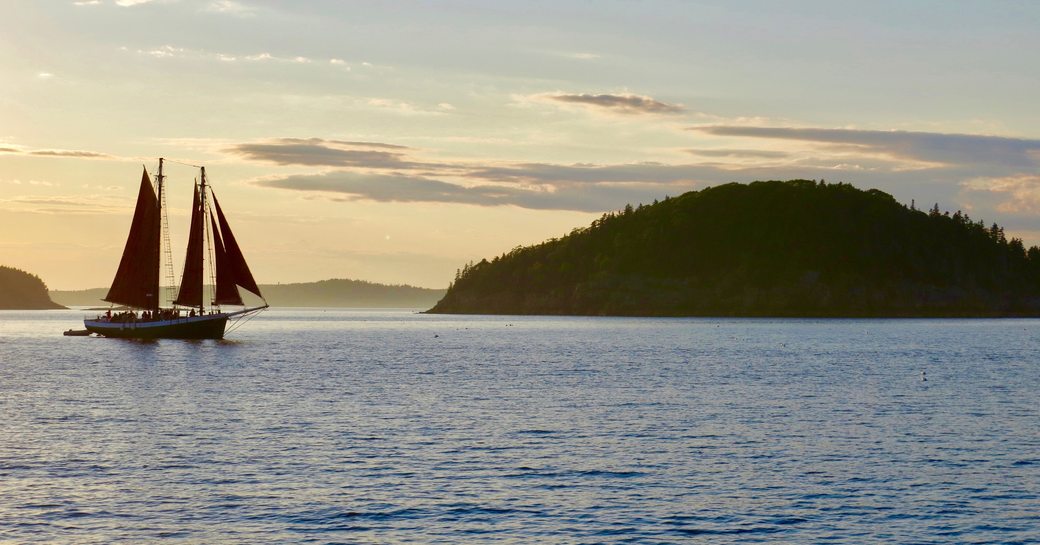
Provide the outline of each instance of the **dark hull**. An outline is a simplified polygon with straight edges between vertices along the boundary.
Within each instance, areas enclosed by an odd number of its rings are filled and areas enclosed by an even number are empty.
[[[87,330],[106,337],[144,339],[222,339],[229,316],[223,313],[213,315],[179,318],[174,320],[144,321],[126,323],[112,322],[97,320],[84,320],[84,324]]]

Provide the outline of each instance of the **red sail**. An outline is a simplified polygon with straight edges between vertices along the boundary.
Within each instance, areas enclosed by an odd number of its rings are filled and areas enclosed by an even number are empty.
[[[220,304],[242,305],[243,302],[236,286],[236,281],[225,246],[217,229],[216,223],[211,216],[211,224],[213,235],[213,246],[216,274],[216,286],[213,303]]]
[[[203,303],[203,291],[204,217],[198,186],[196,184],[194,192],[191,221],[183,274],[179,293],[174,303],[178,305],[193,307],[201,307]]]
[[[214,193],[213,198],[219,224],[220,230],[230,267],[237,285],[261,297],[260,291],[253,277],[217,200]]]
[[[130,230],[120,263],[110,289],[104,300],[110,302],[143,309],[157,309],[159,305],[159,277],[160,213],[158,200],[147,173],[146,169],[143,174],[135,211]]]

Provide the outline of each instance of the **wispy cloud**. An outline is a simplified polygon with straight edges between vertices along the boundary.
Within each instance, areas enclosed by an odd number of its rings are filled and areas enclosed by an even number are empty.
[[[823,143],[818,149],[802,146],[792,150],[743,147],[686,149],[686,153],[704,161],[558,164],[547,162],[526,162],[420,159],[421,150],[380,142],[287,138],[229,145],[224,151],[244,158],[289,166],[323,167],[321,172],[288,176],[254,182],[264,187],[331,195],[338,200],[371,200],[381,202],[449,202],[487,206],[508,205],[539,209],[598,211],[617,209],[628,203],[645,202],[708,185],[759,180],[804,178],[846,181],[921,200],[930,199],[956,206],[984,194],[1001,202],[983,206],[978,212],[1040,209],[1040,191],[1035,180],[1038,141],[1000,137],[922,133],[893,133],[878,131],[776,129],[765,127],[715,127],[697,128],[716,135],[796,140]],[[923,166],[907,169],[907,157]],[[957,158],[959,164],[942,163]],[[924,186],[928,193],[915,193]],[[998,165],[1000,157],[1009,161]]]
[[[999,178],[978,178],[967,181],[961,184],[966,191],[975,195],[984,194],[996,198],[995,210],[1009,214],[1035,214],[1040,213],[1040,175],[1028,174]]]
[[[360,167],[376,169],[410,169],[422,167],[426,165],[408,160],[403,152],[407,147],[373,142],[354,142],[313,138],[308,139],[282,138],[267,142],[243,143],[229,147],[225,151],[248,159],[265,161],[283,165],[325,166],[336,167]]]
[[[36,150],[28,152],[29,155],[43,156],[62,157],[87,158],[104,159],[113,158],[109,155],[96,152],[76,150]]]
[[[269,141],[234,144],[224,151],[248,159],[290,166],[332,167],[336,170],[259,180],[255,184],[264,187],[335,195],[335,200],[370,200],[380,202],[433,202],[496,206],[509,205],[537,209],[599,211],[619,208],[628,202],[647,201],[665,194],[677,194],[692,187],[693,178],[685,168],[656,164],[612,165],[560,165],[537,163],[492,165],[470,161],[439,161],[419,160],[412,156],[417,150],[395,144],[321,139],[282,138]]]
[[[19,146],[9,145],[0,145],[0,153],[50,157],[76,158],[95,159],[115,159],[115,157],[104,153],[82,150],[48,149],[33,149]]]
[[[351,172],[333,172],[320,174],[287,176],[283,178],[258,181],[259,186],[299,191],[332,193],[334,200],[354,201],[451,203],[484,206],[514,206],[531,209],[597,212],[617,208],[627,202],[634,202],[647,196],[647,188],[610,185],[583,188],[535,189],[487,184],[465,186],[421,176],[370,174]],[[666,188],[658,189],[667,193]]]
[[[21,212],[43,214],[82,214],[86,215],[109,214],[115,212],[121,212],[131,209],[125,199],[107,195],[94,195],[68,196],[59,195],[55,196],[17,196],[0,199],[0,209]]]
[[[14,185],[26,185],[31,186],[50,187],[54,187],[58,185],[53,182],[42,180],[38,180],[32,179],[27,181],[23,181],[19,179],[13,179],[9,180],[3,180],[3,183]]]
[[[981,135],[899,131],[809,128],[735,126],[705,126],[690,129],[718,136],[765,138],[814,142],[852,146],[862,152],[882,153],[894,157],[944,165],[977,165],[982,164],[1003,169],[1028,169],[1040,166],[1040,140]]]
[[[124,51],[133,51],[140,55],[148,56],[158,59],[180,59],[210,62],[235,63],[242,63],[282,65],[291,64],[304,65],[313,64],[348,72],[352,69],[349,62],[338,58],[328,59],[327,63],[323,60],[300,55],[280,55],[265,51],[253,53],[233,53],[183,47],[170,44],[165,44],[149,48],[131,49],[125,46],[120,49]],[[359,64],[370,66],[366,63]]]
[[[657,100],[652,97],[632,94],[576,94],[553,93],[540,95],[536,97],[546,100],[589,107],[596,110],[628,115],[647,114],[673,114],[685,112],[685,108],[680,105],[670,104]]]
[[[364,102],[367,106],[393,113],[405,115],[443,115],[454,109],[453,107],[444,108],[444,104],[440,104],[435,108],[424,107],[410,102],[395,99],[374,97],[368,99]]]
[[[747,149],[686,149],[685,152],[696,156],[716,158],[741,158],[764,159],[776,159],[789,157],[790,153],[782,151]]]
[[[213,0],[206,6],[205,10],[211,12],[232,15],[240,17],[250,17],[255,15],[255,8],[233,0]]]

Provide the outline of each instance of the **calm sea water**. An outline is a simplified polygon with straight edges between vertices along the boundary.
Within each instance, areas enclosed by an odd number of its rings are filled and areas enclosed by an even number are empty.
[[[406,311],[276,310],[265,313],[222,341],[131,341],[61,336],[83,316],[79,311],[0,312],[0,541],[15,543],[615,543],[1040,543],[1040,320],[772,320],[426,316]]]

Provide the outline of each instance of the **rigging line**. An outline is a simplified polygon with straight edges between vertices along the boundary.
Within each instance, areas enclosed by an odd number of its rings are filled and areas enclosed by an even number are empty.
[[[195,168],[202,168],[202,166],[200,165],[196,165],[180,161],[174,159],[164,158],[165,163],[166,162],[170,162],[178,164],[184,166]]]
[[[266,308],[258,308],[251,312],[236,318],[232,318],[233,322],[229,329],[225,330],[225,337],[236,330],[240,327],[260,314]]]

